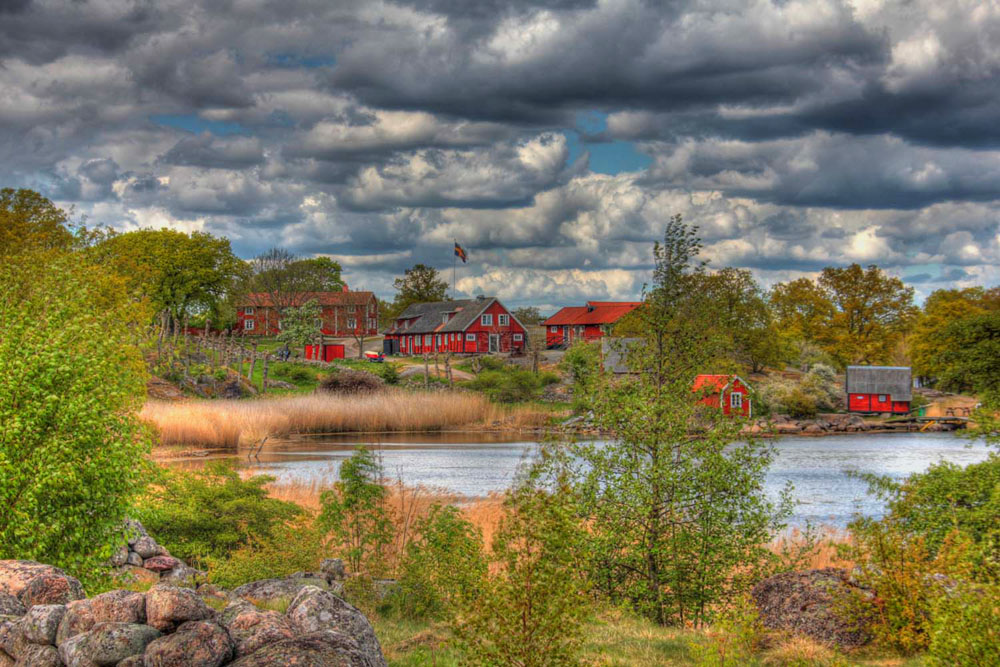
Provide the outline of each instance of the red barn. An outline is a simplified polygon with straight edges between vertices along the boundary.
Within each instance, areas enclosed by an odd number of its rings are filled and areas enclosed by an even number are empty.
[[[720,375],[705,374],[696,376],[693,387],[693,392],[701,395],[700,403],[717,408],[721,406],[724,414],[729,415],[734,414],[746,417],[752,417],[752,400],[750,395],[751,389],[747,383],[736,375]]]
[[[393,353],[405,355],[445,352],[464,354],[499,353],[519,351],[525,349],[527,337],[525,328],[496,298],[480,296],[476,299],[413,304],[398,316],[393,326],[384,332],[386,349]]]
[[[623,317],[640,306],[642,302],[610,302],[590,301],[584,306],[566,306],[542,323],[546,328],[546,343],[549,348],[569,345],[578,340],[590,342],[599,340],[610,331],[611,327]]]
[[[367,291],[349,291],[345,288],[342,292],[304,292],[291,294],[282,299],[281,309],[275,306],[273,295],[261,293],[250,293],[237,308],[237,330],[249,335],[276,335],[281,331],[280,312],[286,308],[302,306],[311,300],[316,300],[321,309],[321,333],[328,336],[341,337],[362,335],[366,337],[378,335],[378,303],[374,293]]]
[[[904,414],[909,412],[912,399],[912,373],[910,367],[864,366],[848,366],[846,376],[846,387],[848,411],[860,413],[887,413]]]

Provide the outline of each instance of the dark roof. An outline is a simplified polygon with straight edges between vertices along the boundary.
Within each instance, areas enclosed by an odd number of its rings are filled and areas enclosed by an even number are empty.
[[[870,366],[848,366],[846,377],[846,393],[851,394],[887,394],[895,401],[912,401],[912,373],[910,367]]]
[[[299,306],[315,299],[320,306],[365,305],[373,299],[374,293],[370,291],[329,291],[327,292],[300,292],[287,295],[288,305],[293,306]],[[249,293],[242,299],[239,307],[273,307],[273,299],[270,293]]]
[[[397,322],[416,318],[412,325],[399,327],[395,323],[383,333],[388,334],[418,334],[452,332],[462,332],[478,318],[496,299],[491,297],[481,299],[473,299],[412,304],[396,318]],[[444,321],[444,314],[453,314],[446,324]]]

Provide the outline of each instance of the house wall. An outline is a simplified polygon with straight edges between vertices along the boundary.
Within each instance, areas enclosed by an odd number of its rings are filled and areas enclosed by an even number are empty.
[[[699,402],[705,405],[718,409],[720,406],[720,394],[721,392],[722,403],[721,409],[725,415],[738,414],[745,417],[752,416],[752,411],[751,398],[749,388],[741,382],[738,378],[734,378],[730,383],[722,392],[716,390],[702,397]],[[735,412],[731,405],[731,395],[735,393],[742,395],[742,408]]]
[[[848,409],[850,412],[873,413],[907,413],[910,409],[910,403],[906,401],[894,401],[890,395],[884,394],[863,394],[853,393],[848,395]]]
[[[321,331],[323,335],[342,337],[351,336],[364,332],[364,336],[376,336],[378,332],[377,322],[378,316],[377,300],[372,298],[367,305],[367,314],[365,305],[352,306],[348,305],[322,306],[321,311]],[[276,309],[268,306],[252,307],[254,313],[246,314],[246,307],[237,308],[237,328],[249,335],[277,335],[281,330],[278,325],[279,317]],[[254,322],[253,329],[247,329],[246,321]],[[351,319],[355,320],[353,329],[348,326]]]
[[[446,332],[427,334],[411,334],[403,333],[389,336],[400,340],[400,355],[416,355],[438,353],[471,354],[483,354],[489,352],[489,335],[499,335],[499,352],[508,353],[515,349],[524,349],[527,344],[527,332],[516,321],[506,308],[499,302],[494,302],[463,332]],[[482,324],[482,315],[492,315],[492,324],[487,325]],[[507,325],[499,325],[499,315],[506,315],[510,318]]]

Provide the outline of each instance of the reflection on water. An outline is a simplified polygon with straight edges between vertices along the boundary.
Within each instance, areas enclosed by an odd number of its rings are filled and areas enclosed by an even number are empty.
[[[969,447],[969,441],[954,434],[895,433],[872,435],[843,435],[817,438],[787,437],[774,442],[779,453],[766,478],[767,491],[775,497],[789,480],[794,484],[794,496],[798,503],[791,524],[800,526],[806,522],[843,527],[856,511],[878,516],[882,505],[866,495],[866,484],[848,476],[847,471],[885,475],[898,479],[922,470],[942,459],[964,465],[985,459],[988,450],[981,442]],[[376,436],[330,436],[305,438],[268,444],[253,468],[284,481],[334,480],[340,463],[360,444],[380,450],[387,474],[401,477],[405,482],[445,488],[463,495],[477,497],[509,487],[519,463],[535,449],[535,443],[494,434],[474,433],[444,433],[440,434],[399,434]],[[205,459],[173,462],[180,467],[202,466]]]

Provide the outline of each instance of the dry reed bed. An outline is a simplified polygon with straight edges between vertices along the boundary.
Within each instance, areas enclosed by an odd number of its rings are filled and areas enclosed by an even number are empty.
[[[181,445],[236,449],[241,445],[247,446],[265,437],[272,438],[307,433],[431,431],[503,420],[507,414],[481,395],[462,392],[443,392],[425,393],[393,391],[370,395],[346,397],[322,394],[254,400],[226,400],[171,402],[148,401],[141,415],[158,429],[161,446]]]

